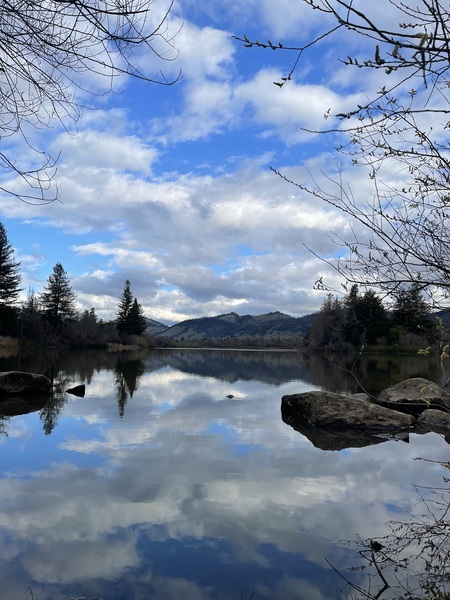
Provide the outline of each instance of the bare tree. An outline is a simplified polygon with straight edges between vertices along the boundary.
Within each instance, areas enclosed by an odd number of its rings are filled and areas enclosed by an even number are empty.
[[[450,502],[448,483],[448,478],[444,477],[442,486],[429,488],[414,485],[417,495],[416,507],[406,520],[387,522],[388,533],[382,537],[364,540],[360,539],[355,543],[349,543],[350,547],[357,548],[362,560],[361,564],[349,568],[346,573],[339,572],[328,560],[329,565],[345,580],[352,591],[350,597],[356,599],[375,600],[381,598],[403,600],[450,600],[450,524],[449,520]],[[360,583],[355,583],[354,577],[348,575],[349,572],[361,574]],[[440,463],[449,469],[450,463]]]
[[[22,193],[8,183],[0,183],[0,190],[29,202],[50,202],[58,198],[58,189],[54,180],[57,159],[34,145],[33,129],[45,129],[57,121],[65,127],[69,121],[77,121],[87,104],[86,98],[104,93],[107,78],[106,90],[112,91],[115,80],[123,74],[146,82],[171,86],[180,76],[168,81],[158,67],[150,76],[140,65],[140,60],[148,62],[153,57],[158,61],[175,60],[177,55],[173,37],[169,32],[168,17],[172,5],[171,0],[162,15],[155,20],[153,16],[155,0],[38,0],[3,0],[0,4],[0,129],[2,144],[0,155],[0,166],[17,175],[28,184],[29,193]],[[30,165],[19,159],[12,148],[7,146],[8,138],[20,137],[36,155],[36,164]]]
[[[346,258],[329,262],[348,282],[377,287],[384,292],[397,292],[414,282],[438,304],[450,296],[450,272],[449,261],[450,235],[448,225],[450,202],[450,159],[448,134],[450,106],[450,9],[448,3],[437,0],[419,0],[412,4],[394,0],[384,0],[372,5],[351,0],[302,0],[312,8],[323,13],[325,27],[301,45],[250,40],[246,35],[238,38],[247,48],[259,48],[295,53],[291,70],[275,84],[282,89],[293,78],[304,54],[314,46],[327,43],[345,29],[349,36],[361,36],[371,49],[367,56],[343,56],[339,60],[350,68],[378,70],[383,82],[375,94],[346,113],[327,113],[325,117],[331,125],[320,133],[341,133],[343,141],[336,149],[341,153],[343,163],[333,172],[321,173],[319,178],[306,173],[304,181],[294,181],[285,173],[272,169],[294,185],[346,213],[353,222],[353,237],[349,240],[334,235],[334,241],[346,248]],[[352,189],[347,180],[349,169],[365,168],[373,189],[368,197],[362,197]],[[320,279],[316,285],[327,287]]]

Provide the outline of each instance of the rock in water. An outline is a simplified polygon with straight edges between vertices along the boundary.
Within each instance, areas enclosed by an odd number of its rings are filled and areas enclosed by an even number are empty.
[[[51,392],[51,383],[48,378],[41,374],[30,373],[19,371],[10,371],[8,372],[0,372],[0,398],[11,396],[25,396],[37,394],[45,394]]]
[[[361,399],[325,391],[311,391],[303,393],[283,396],[282,401],[282,412],[290,411],[304,418],[311,425],[344,430],[350,428],[379,431],[394,430],[399,430],[412,427],[415,422],[414,417]]]
[[[74,395],[80,397],[84,397],[85,395],[85,386],[83,383],[72,388],[66,390],[66,392]]]

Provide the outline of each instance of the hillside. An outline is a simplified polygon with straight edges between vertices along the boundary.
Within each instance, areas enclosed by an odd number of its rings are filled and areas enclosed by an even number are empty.
[[[234,338],[241,340],[248,338],[264,339],[266,341],[296,337],[303,337],[316,315],[308,315],[298,318],[292,317],[277,311],[275,312],[256,316],[248,315],[241,316],[234,312],[212,317],[207,317],[195,319],[190,319],[169,327],[155,321],[148,320],[153,324],[147,329],[152,335],[168,337],[178,341],[198,341],[208,339],[223,340],[229,338]]]

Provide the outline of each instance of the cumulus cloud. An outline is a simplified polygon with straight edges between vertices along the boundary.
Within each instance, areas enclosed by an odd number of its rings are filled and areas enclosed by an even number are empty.
[[[240,13],[243,24],[268,27],[271,33],[287,34],[303,21],[307,32],[317,26],[309,11],[298,10],[297,3],[284,0],[282,9],[273,10],[270,3],[249,3],[237,10],[227,3],[180,4],[172,18],[173,31],[184,21],[175,41],[180,52],[175,68],[183,67],[183,79],[173,87],[144,91],[134,82],[124,81],[121,95],[107,99],[101,111],[87,112],[71,132],[57,130],[45,133],[54,154],[61,152],[57,178],[61,201],[45,207],[30,206],[7,197],[2,198],[3,217],[13,223],[21,239],[11,239],[22,261],[24,287],[41,288],[49,273],[44,269],[58,261],[66,267],[82,308],[96,307],[103,318],[113,318],[118,297],[127,278],[149,317],[174,321],[235,310],[253,313],[281,310],[296,315],[316,310],[323,299],[314,289],[314,281],[327,272],[329,284],[339,289],[339,278],[316,255],[333,261],[342,251],[329,238],[335,231],[344,237],[351,231],[348,217],[277,177],[267,166],[273,165],[294,181],[330,186],[329,175],[342,158],[333,153],[333,145],[339,141],[338,132],[327,138],[310,132],[323,127],[325,111],[346,111],[362,97],[351,81],[339,80],[342,64],[330,74],[313,72],[310,64],[301,65],[293,80],[281,89],[273,85],[283,74],[291,59],[270,67],[269,59],[257,60],[230,37]],[[362,199],[370,196],[370,183],[364,174],[344,163],[341,175]],[[29,150],[17,141],[17,152],[26,160]],[[12,178],[13,189],[24,191],[23,182]],[[376,80],[367,83],[370,88],[378,84]]]

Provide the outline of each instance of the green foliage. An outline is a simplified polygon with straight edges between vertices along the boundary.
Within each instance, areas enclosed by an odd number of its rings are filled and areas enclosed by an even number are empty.
[[[433,321],[430,314],[430,308],[424,300],[421,293],[421,288],[416,282],[408,288],[400,291],[397,295],[393,310],[392,323],[410,332],[417,333],[430,334],[434,328]]]
[[[19,286],[21,278],[19,271],[20,263],[14,260],[14,250],[9,242],[4,226],[0,222],[0,305],[7,306],[16,303],[20,290]]]
[[[340,298],[328,295],[314,321],[309,329],[305,339],[307,344],[313,349],[340,351],[359,349],[363,347],[387,347],[416,352],[418,347],[425,345],[421,353],[428,354],[431,349],[430,344],[440,340],[443,324],[436,326],[429,307],[423,299],[419,285],[413,285],[397,294],[392,314],[388,313],[379,297],[371,290],[360,293],[357,285],[353,285],[346,297]],[[447,353],[448,348],[441,342],[440,353]]]
[[[124,286],[124,289],[120,298],[116,316],[116,326],[120,334],[141,335],[146,331],[147,325],[146,319],[142,308],[135,297],[133,298],[130,281],[127,279]]]
[[[353,285],[345,302],[346,320],[346,325],[345,338],[348,343],[355,346],[360,347],[367,344],[375,344],[379,338],[383,337],[387,334],[389,325],[389,320],[385,309],[380,298],[375,294],[373,290],[367,290],[361,296],[357,285]]]
[[[127,332],[127,321],[131,308],[133,302],[133,298],[131,290],[131,285],[128,279],[125,282],[124,288],[119,300],[119,303],[116,315],[116,325],[119,332]]]
[[[44,314],[50,323],[54,326],[59,325],[66,319],[76,315],[75,301],[76,297],[71,288],[68,276],[62,265],[58,262],[53,268],[53,272],[48,278],[47,284],[40,298],[41,307]]]
[[[128,315],[127,323],[128,333],[135,335],[142,335],[146,331],[147,325],[146,319],[143,310],[141,306],[135,297]]]
[[[307,336],[308,343],[312,348],[330,350],[344,350],[354,348],[360,348],[367,344],[376,344],[378,340],[388,334],[389,326],[389,319],[386,311],[381,301],[371,289],[361,294],[359,293],[358,286],[354,285],[346,298],[340,299],[329,295],[324,302],[318,315],[308,331]]]
[[[20,263],[14,260],[14,250],[9,242],[4,226],[0,222],[0,335],[18,335],[19,323],[18,317],[19,313],[16,303],[20,290],[19,286],[21,278],[19,271]]]

